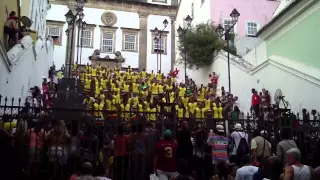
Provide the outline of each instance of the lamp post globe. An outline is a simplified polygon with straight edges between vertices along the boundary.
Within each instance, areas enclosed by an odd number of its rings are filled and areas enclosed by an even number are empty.
[[[164,27],[166,28],[168,24],[168,22],[166,18],[163,22]]]
[[[190,26],[193,19],[189,16],[191,15],[188,15],[184,20],[188,27],[189,26]]]
[[[70,9],[65,15],[66,19],[66,21],[69,25],[71,23],[74,17],[73,13]]]
[[[78,27],[82,27],[82,22],[83,24],[82,19],[83,18],[79,18],[77,21],[77,23]]]
[[[159,33],[159,31],[157,27],[154,29],[154,34],[158,35]]]
[[[87,25],[88,24],[84,21],[82,24],[83,31],[85,28],[86,30]]]
[[[230,15],[230,17],[231,17],[234,24],[237,22],[240,15],[240,13],[235,9],[233,9]]]
[[[223,35],[224,31],[224,29],[220,23],[215,30],[218,36],[221,37]]]
[[[182,36],[184,32],[184,31],[180,25],[177,30],[179,36]]]

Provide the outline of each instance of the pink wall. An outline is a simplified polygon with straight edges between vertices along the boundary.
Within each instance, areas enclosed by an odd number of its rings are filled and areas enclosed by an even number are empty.
[[[237,35],[242,36],[246,36],[246,21],[256,21],[259,23],[260,29],[269,22],[272,18],[273,14],[280,3],[280,0],[274,0],[276,1],[270,0],[211,0],[211,18],[215,25],[223,22],[223,19],[230,18],[231,11],[235,8],[239,11],[240,15],[237,25],[236,30]]]

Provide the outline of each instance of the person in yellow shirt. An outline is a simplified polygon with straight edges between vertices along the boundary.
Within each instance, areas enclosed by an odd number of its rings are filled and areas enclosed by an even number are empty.
[[[103,112],[105,105],[104,107],[104,103],[100,98],[96,98],[96,100],[94,104],[94,110],[95,110],[94,114],[96,118],[100,120],[103,119],[104,116],[103,115],[104,112]]]
[[[199,103],[195,110],[196,112],[196,120],[205,120],[205,119],[207,116],[208,109],[204,107],[204,104],[203,103]]]
[[[188,109],[191,115],[194,115],[195,111],[196,108],[198,104],[197,105],[197,101],[196,103],[192,98],[191,100],[188,104]]]
[[[179,86],[179,97],[184,97],[187,89],[184,87],[184,86],[183,84],[180,88]]]
[[[208,94],[207,96],[206,94],[205,106],[206,107],[204,108],[211,109],[211,101]]]
[[[94,98],[89,96],[90,95],[87,95],[83,102],[84,106],[85,104],[87,109],[92,109],[93,105],[93,104],[95,101],[95,99]]]
[[[139,84],[134,82],[133,84],[132,82],[132,88],[134,93],[139,93]]]
[[[223,118],[223,108],[221,104],[222,103],[219,103],[217,108],[218,112],[218,117],[221,121]]]
[[[147,73],[145,69],[143,69],[142,73],[141,71],[141,76],[142,78],[146,78],[147,77]]]
[[[96,68],[92,68],[92,72],[91,73],[92,77],[96,77],[97,75],[97,69]]]
[[[182,103],[184,106],[185,107],[187,107],[189,102],[189,96],[188,98],[185,94],[185,96],[180,98]]]
[[[153,104],[149,104],[151,105],[147,108],[148,116],[147,114],[148,120],[153,126],[154,128],[156,125],[157,109],[155,105]]]
[[[177,115],[179,119],[180,120],[184,118],[184,108],[182,104],[178,105],[176,105],[176,108],[175,106],[177,113]]]
[[[162,74],[160,70],[159,70],[156,76],[156,79],[159,81],[163,80],[162,79]]]
[[[158,95],[159,92],[158,85],[155,81],[151,86],[152,94],[157,95]]]

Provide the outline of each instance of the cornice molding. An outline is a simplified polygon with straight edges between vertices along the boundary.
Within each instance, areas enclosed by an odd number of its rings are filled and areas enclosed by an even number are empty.
[[[309,9],[312,5],[313,5],[318,1],[312,0],[308,0],[306,1],[301,1],[301,2],[297,4],[291,9],[287,12],[281,17],[274,22],[271,21],[270,23],[274,23],[269,26],[269,27],[259,34],[259,37],[263,39],[268,41],[267,38],[272,38],[271,41],[273,41],[278,38],[291,29],[299,23],[305,19],[311,14],[312,14],[317,7],[318,5]],[[280,34],[279,31],[283,31]]]
[[[260,64],[251,68],[251,69],[245,67],[233,60],[234,56],[230,55],[230,63],[235,66],[239,68],[241,70],[246,72],[250,75],[253,75],[269,65],[272,65],[295,76],[305,80],[309,82],[318,86],[320,86],[320,77],[318,72],[320,71],[320,70],[310,67],[307,66],[300,63],[297,63],[291,60],[278,55],[275,55],[271,56],[266,60]],[[226,61],[227,61],[227,57],[224,54],[224,52],[220,52],[215,58],[214,61],[218,59],[222,59]]]
[[[123,2],[109,1],[90,1],[85,4],[85,8],[93,8],[109,10],[123,11],[139,13],[140,18],[147,17],[149,14],[156,15],[174,17],[176,17],[178,9],[178,7],[176,6],[171,6],[148,3],[134,2],[127,1],[129,2],[121,1]],[[72,7],[76,6],[76,1],[74,0],[53,0],[49,2],[52,4],[67,5],[68,7]]]

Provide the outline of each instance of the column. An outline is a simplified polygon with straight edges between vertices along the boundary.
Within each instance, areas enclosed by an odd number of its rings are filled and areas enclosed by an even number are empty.
[[[139,15],[139,27],[140,31],[139,36],[139,69],[142,70],[147,68],[147,49],[148,41],[147,37],[148,33],[147,26],[148,18],[149,14],[140,12]]]
[[[171,70],[174,70],[174,66],[176,59],[176,33],[175,26],[176,16],[170,16],[171,22]]]
[[[75,23],[77,22],[74,22],[69,25],[68,24],[69,32],[68,38],[67,40],[66,57],[66,64],[65,62],[66,71],[65,75],[69,75],[68,74],[69,72],[69,68],[72,72],[74,62],[75,60],[76,45],[77,35],[77,31],[76,33],[77,28],[76,24],[73,27],[73,23]],[[71,11],[72,9],[73,14],[76,15],[76,6],[74,5],[68,5],[68,7]],[[71,64],[70,61],[70,57],[71,59]],[[66,77],[68,76],[64,76]],[[70,78],[69,76],[68,78]],[[71,75],[71,72],[70,73]]]

